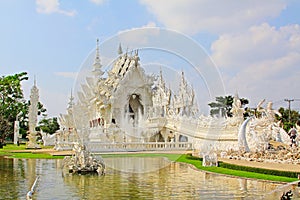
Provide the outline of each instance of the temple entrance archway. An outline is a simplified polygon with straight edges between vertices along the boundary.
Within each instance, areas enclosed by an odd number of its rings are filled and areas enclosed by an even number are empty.
[[[144,107],[141,101],[141,96],[137,94],[132,94],[129,96],[128,109],[129,115],[132,120],[134,120],[135,123],[137,123],[140,118],[141,118],[144,113]]]

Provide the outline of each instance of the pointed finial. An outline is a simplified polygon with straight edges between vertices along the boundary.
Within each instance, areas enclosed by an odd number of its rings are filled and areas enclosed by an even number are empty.
[[[72,92],[72,88],[71,90],[71,94],[70,99],[68,105],[68,107],[69,109],[73,107],[74,103],[73,101],[74,99]]]
[[[163,78],[163,74],[161,66],[160,69],[160,75],[159,80],[160,78],[159,83],[161,86],[161,88],[162,86],[165,91],[165,83]]]
[[[94,73],[96,77],[102,76],[104,73],[101,69],[102,66],[101,63],[99,49],[99,40],[97,37],[96,44],[96,54],[93,66],[93,73]]]
[[[96,61],[96,60],[100,62],[99,49],[99,38],[97,38],[96,43],[96,54],[95,63]]]
[[[185,82],[184,71],[182,70],[181,77],[183,84]]]
[[[36,86],[36,76],[34,74],[34,86]]]
[[[161,65],[160,68],[160,78],[161,80],[159,81],[163,81],[163,75]]]
[[[234,97],[238,99],[239,99],[238,91],[236,89],[235,96]]]
[[[119,55],[123,54],[123,52],[122,48],[121,43],[119,43],[118,52]]]

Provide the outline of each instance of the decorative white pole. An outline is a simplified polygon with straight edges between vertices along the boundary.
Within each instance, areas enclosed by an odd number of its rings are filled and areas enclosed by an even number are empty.
[[[30,101],[29,112],[28,116],[29,126],[29,131],[27,137],[29,140],[26,145],[26,148],[40,148],[36,141],[37,135],[37,133],[35,129],[37,124],[38,107],[39,97],[39,91],[36,85],[36,81],[34,78],[34,85],[31,90]]]
[[[19,123],[20,125],[19,121],[19,117],[22,113],[22,110],[16,117],[16,119],[14,123],[14,144],[18,144],[19,138],[20,137],[19,130],[20,128]]]
[[[14,123],[14,144],[18,144],[19,134],[19,122],[17,119]]]

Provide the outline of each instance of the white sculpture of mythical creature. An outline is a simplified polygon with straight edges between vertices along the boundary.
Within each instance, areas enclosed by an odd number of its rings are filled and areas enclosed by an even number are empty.
[[[276,118],[275,119],[275,114],[276,114],[281,117],[282,116],[281,113],[276,110],[275,111],[272,107],[273,103],[272,102],[268,102],[266,112],[266,116],[269,122],[272,123],[274,122]]]
[[[235,96],[233,100],[232,108],[231,111],[233,116],[232,117],[227,119],[227,125],[239,127],[242,123],[244,119],[243,113],[244,115],[244,109],[242,107],[241,100],[237,97]]]
[[[63,134],[63,130],[57,130],[55,133],[55,138],[56,142],[55,140],[55,145],[54,149],[57,150],[63,150],[63,146],[62,145],[63,141],[62,138]]]
[[[281,143],[288,144],[290,142],[290,138],[288,134],[286,133],[284,129],[280,127],[281,121],[280,121],[276,123],[273,123],[271,126],[272,135],[272,139],[273,139],[278,142],[283,142]]]
[[[295,141],[296,139],[296,143],[298,147],[300,143],[300,134],[299,136],[300,131],[300,127],[297,122],[295,125],[296,132],[297,130],[297,135]]]
[[[96,172],[102,175],[104,174],[105,166],[104,162],[101,156],[100,156],[96,159],[86,148],[85,146],[79,143],[75,143],[73,148],[74,154],[72,157],[66,156],[64,159],[64,167],[67,167],[69,170],[69,172],[76,173],[81,173]]]
[[[42,136],[43,145],[46,146],[51,146],[55,145],[56,137],[56,133],[52,134],[46,133],[41,130],[40,133]]]
[[[257,126],[265,126],[269,124],[274,123],[276,118],[275,119],[275,114],[278,114],[276,115],[281,116],[281,113],[276,110],[275,110],[272,108],[273,104],[272,102],[268,102],[266,109],[263,108],[262,105],[265,101],[265,99],[261,100],[257,106],[257,111],[261,113],[262,113],[262,117],[257,120]]]
[[[282,115],[277,111],[272,108],[273,103],[272,102],[268,102],[267,106],[268,107],[264,108],[262,106],[265,101],[265,99],[261,101],[260,101],[258,105],[257,106],[257,111],[261,113],[261,117],[255,117],[249,124],[249,128],[247,131],[247,136],[250,149],[256,149],[254,150],[265,148],[267,147],[270,140],[274,140],[288,144],[290,140],[289,141],[288,136],[286,133],[280,126],[280,122],[276,123],[275,113],[276,114],[280,116]]]

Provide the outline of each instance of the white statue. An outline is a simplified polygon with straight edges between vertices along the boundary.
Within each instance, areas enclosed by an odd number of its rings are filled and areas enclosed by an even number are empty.
[[[242,103],[237,94],[236,94],[233,99],[232,110],[231,108],[232,116],[231,118],[227,118],[227,124],[231,126],[234,126],[239,127],[242,123],[244,121],[244,117],[243,115],[245,111],[244,110],[242,107]]]
[[[276,118],[275,119],[275,114],[276,114],[281,117],[282,116],[281,113],[276,110],[275,110],[272,108],[273,104],[272,102],[268,102],[266,111],[264,112],[266,112],[266,116],[269,122],[274,122]]]
[[[90,153],[86,148],[85,146],[80,144],[81,143],[74,143],[74,147],[73,149],[74,153],[72,157],[66,156],[64,159],[64,167],[67,167],[70,173],[80,173],[78,174],[85,173],[91,173],[96,172],[100,174],[100,175],[104,175],[105,171],[105,165],[103,160],[101,156],[98,156],[98,158],[96,158],[90,154]]]
[[[56,133],[52,134],[46,133],[41,130],[40,133],[42,136],[43,145],[46,146],[54,146],[56,141]]]

